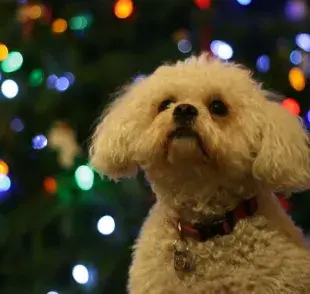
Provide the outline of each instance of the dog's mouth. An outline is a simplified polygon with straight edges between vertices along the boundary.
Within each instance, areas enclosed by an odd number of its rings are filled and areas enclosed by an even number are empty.
[[[169,146],[171,142],[171,141],[181,139],[193,139],[197,141],[198,145],[205,157],[209,158],[209,156],[205,149],[201,138],[198,133],[193,130],[192,128],[185,127],[181,127],[176,129],[168,135],[168,139],[165,147],[167,155],[168,153]]]

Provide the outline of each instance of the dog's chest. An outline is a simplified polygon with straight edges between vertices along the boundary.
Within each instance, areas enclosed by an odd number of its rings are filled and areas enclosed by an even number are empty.
[[[131,271],[131,287],[135,285],[142,290],[135,293],[171,293],[191,293],[195,294],[216,293],[248,293],[267,282],[271,279],[275,285],[279,284],[278,277],[282,277],[289,284],[289,280],[300,276],[303,272],[292,271],[292,267],[297,259],[310,269],[310,258],[307,259],[305,254],[296,248],[294,244],[290,243],[277,232],[268,229],[264,220],[258,219],[252,222],[244,221],[239,223],[231,234],[223,237],[214,238],[205,242],[199,242],[192,240],[188,240],[188,253],[192,262],[190,269],[176,271],[175,262],[174,242],[178,237],[177,233],[169,229],[148,230],[141,237],[137,245],[136,252]],[[310,280],[310,270],[305,272]],[[180,263],[187,262],[187,256],[182,262],[182,255]]]

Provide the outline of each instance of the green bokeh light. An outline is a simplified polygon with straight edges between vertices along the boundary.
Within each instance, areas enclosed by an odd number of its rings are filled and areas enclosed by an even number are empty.
[[[29,82],[31,86],[40,86],[38,85],[42,84],[44,78],[44,74],[42,69],[35,69],[30,73],[29,78]]]
[[[82,165],[77,168],[75,172],[75,180],[78,186],[81,190],[90,190],[92,187],[94,183],[94,174],[93,170],[89,167],[85,165]]]
[[[16,51],[13,51],[9,53],[7,58],[3,61],[1,65],[1,70],[2,68],[3,72],[10,73],[16,71],[20,69],[23,63],[23,57],[21,53]]]
[[[69,21],[69,25],[70,29],[75,30],[82,30],[90,26],[92,20],[91,17],[90,17],[86,15],[78,15],[80,16],[75,16],[70,19]]]

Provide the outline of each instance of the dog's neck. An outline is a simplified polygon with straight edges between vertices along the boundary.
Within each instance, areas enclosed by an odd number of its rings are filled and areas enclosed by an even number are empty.
[[[228,211],[235,209],[242,201],[257,196],[252,192],[253,186],[229,185],[224,186],[215,180],[211,182],[207,179],[196,177],[195,178],[179,179],[173,178],[166,175],[147,174],[153,190],[157,196],[158,201],[165,206],[171,216],[181,219],[188,222],[198,222],[204,219],[212,219],[223,215]]]

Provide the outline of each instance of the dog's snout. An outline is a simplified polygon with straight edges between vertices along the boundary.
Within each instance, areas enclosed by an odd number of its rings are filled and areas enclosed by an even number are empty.
[[[189,104],[180,104],[174,109],[173,114],[174,120],[179,124],[188,124],[193,123],[198,114],[198,111],[193,105]]]

